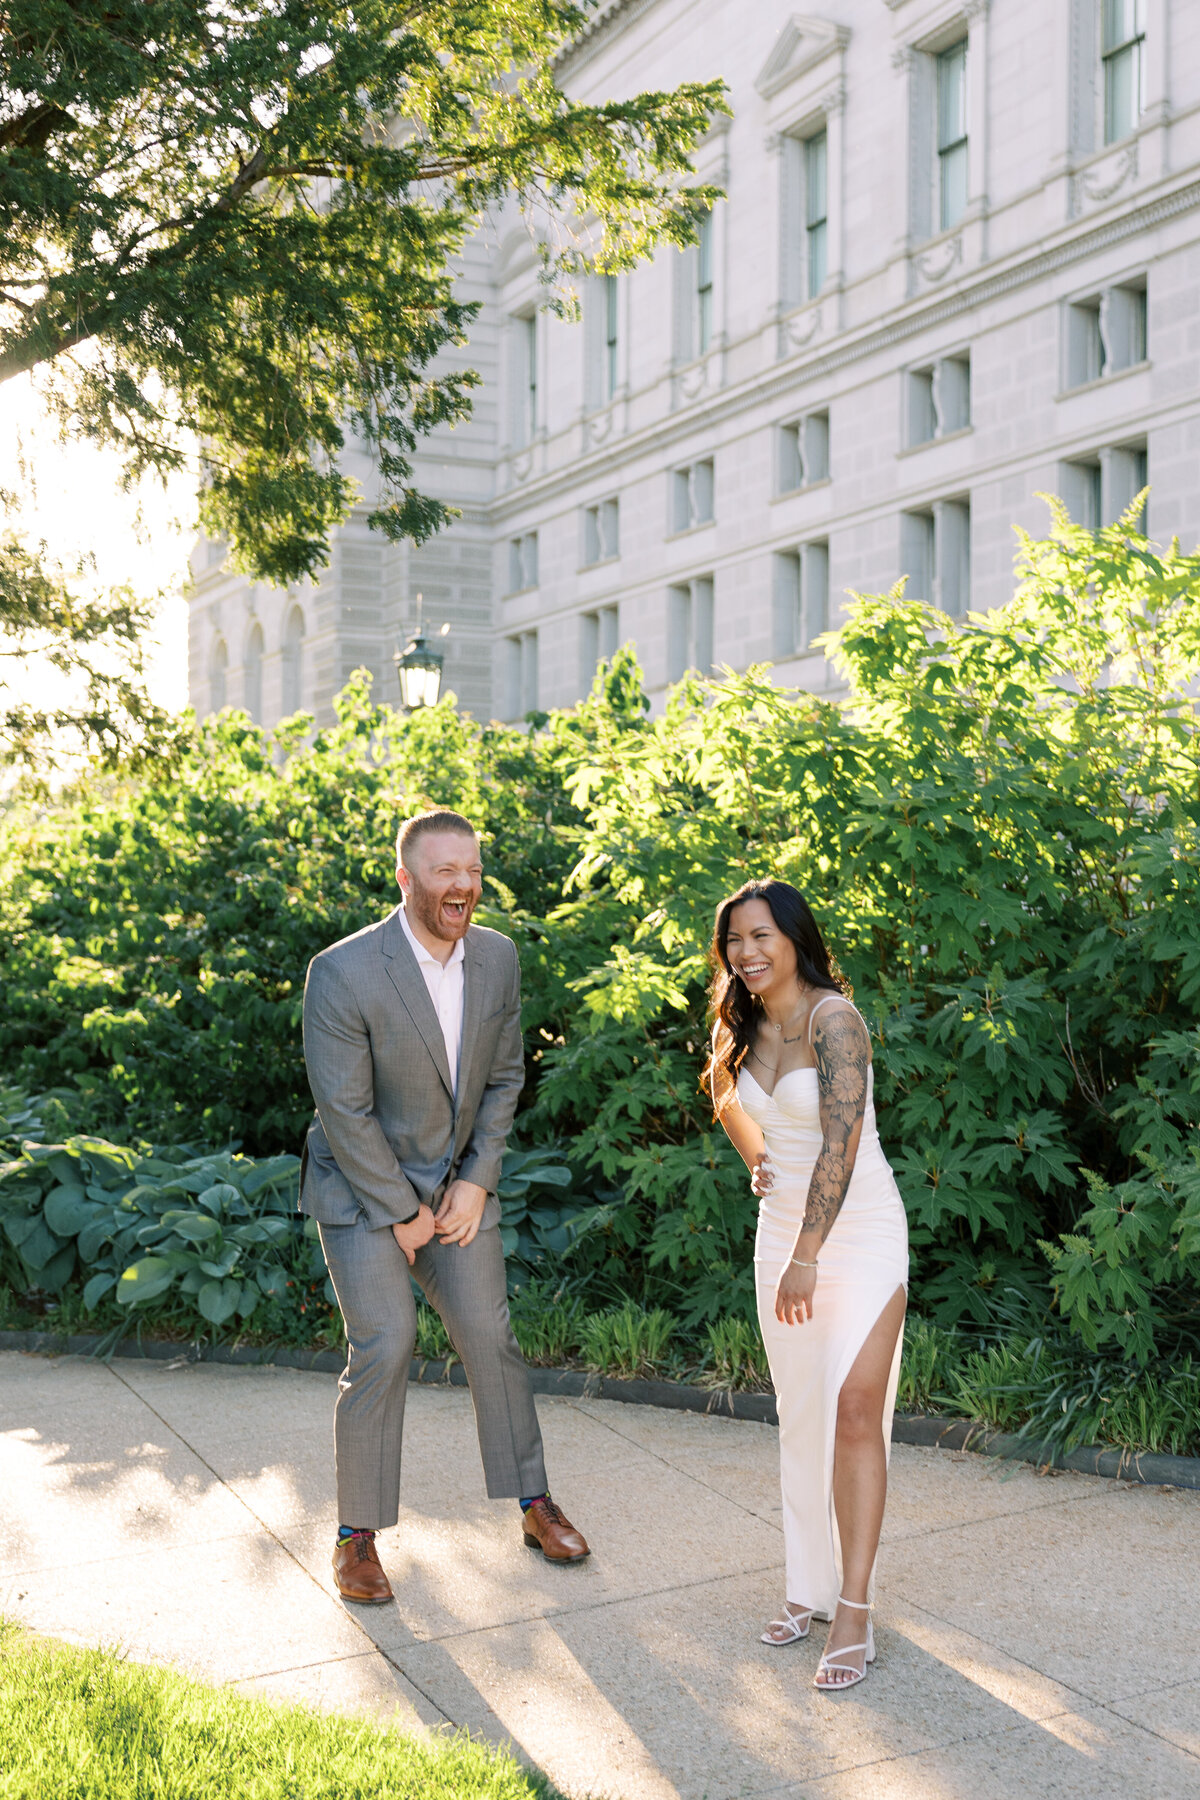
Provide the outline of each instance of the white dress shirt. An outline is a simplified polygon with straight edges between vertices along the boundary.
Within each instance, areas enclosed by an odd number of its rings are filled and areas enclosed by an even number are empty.
[[[450,1074],[452,1094],[456,1092],[461,1045],[463,1015],[465,950],[463,939],[458,940],[449,959],[444,965],[426,949],[415,936],[407,919],[406,910],[402,907],[400,911],[400,922],[426,984],[442,1032]]]

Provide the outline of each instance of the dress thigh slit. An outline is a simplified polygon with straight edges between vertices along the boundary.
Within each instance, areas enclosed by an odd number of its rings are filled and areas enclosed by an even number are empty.
[[[840,1547],[833,1503],[833,1467],[838,1405],[841,1390],[872,1330],[897,1292],[907,1290],[884,1243],[881,1256],[862,1251],[863,1220],[847,1220],[852,1229],[839,1234],[836,1224],[822,1252],[812,1319],[799,1326],[782,1325],[774,1313],[774,1294],[795,1240],[797,1223],[781,1192],[782,1209],[761,1208],[755,1260],[760,1327],[775,1387],[780,1430],[781,1492],[786,1564],[786,1597],[792,1604],[812,1607],[818,1616],[831,1616],[840,1590]],[[890,1451],[890,1433],[903,1339],[901,1328],[893,1355],[882,1416],[885,1457]]]

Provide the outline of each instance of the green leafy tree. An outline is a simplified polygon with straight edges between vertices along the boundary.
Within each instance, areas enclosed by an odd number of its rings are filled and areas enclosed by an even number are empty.
[[[166,713],[147,695],[144,679],[144,644],[153,622],[153,606],[125,586],[104,596],[88,589],[86,568],[67,572],[47,561],[15,528],[0,528],[0,763],[53,768],[63,750],[83,743],[104,761],[133,760],[152,744],[160,755],[170,742],[172,728]],[[35,662],[53,669],[64,679],[58,699],[28,699],[28,670]],[[0,493],[0,505],[11,503],[14,497]]]
[[[37,370],[66,429],[118,449],[130,479],[190,467],[201,443],[200,518],[240,570],[283,584],[313,573],[326,563],[330,529],[349,515],[359,491],[342,455],[351,439],[370,451],[379,474],[369,522],[389,538],[425,539],[447,520],[448,508],[413,486],[412,453],[422,433],[465,417],[477,378],[461,354],[476,307],[455,299],[452,261],[488,210],[508,202],[537,213],[547,277],[561,287],[587,268],[623,269],[664,242],[687,243],[717,191],[689,180],[689,153],[724,102],[722,83],[695,84],[596,106],[570,101],[554,81],[554,58],[592,10],[565,0],[414,0],[278,0],[269,7],[173,0],[12,0],[0,24],[0,381]],[[0,624],[15,645],[31,627],[86,646],[90,626],[67,596],[49,609],[33,551],[14,544],[8,556]],[[96,724],[96,689],[75,721],[84,738],[102,743],[129,723],[131,692],[108,688]],[[133,615],[120,595],[107,608],[108,644],[127,643]]]

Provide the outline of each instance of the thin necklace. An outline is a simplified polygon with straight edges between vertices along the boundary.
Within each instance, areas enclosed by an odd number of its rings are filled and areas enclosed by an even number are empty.
[[[768,1018],[767,1021],[777,1033],[784,1031],[784,1024],[778,1024]],[[790,1019],[786,1023],[791,1024],[795,1021]],[[765,1015],[765,1006],[764,1013]]]

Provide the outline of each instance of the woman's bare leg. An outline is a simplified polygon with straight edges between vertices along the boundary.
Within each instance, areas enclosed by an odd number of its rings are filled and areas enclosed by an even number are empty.
[[[906,1300],[905,1291],[899,1287],[876,1321],[840,1391],[835,1438],[833,1497],[841,1546],[843,1595],[849,1600],[865,1602],[879,1542],[886,1498],[887,1462],[882,1426],[884,1405],[896,1343],[903,1322]],[[831,1625],[825,1653],[865,1641],[867,1615],[861,1608],[839,1607]],[[832,1669],[821,1678],[830,1685],[838,1685],[848,1678]],[[862,1651],[847,1659],[860,1667],[864,1664]]]

